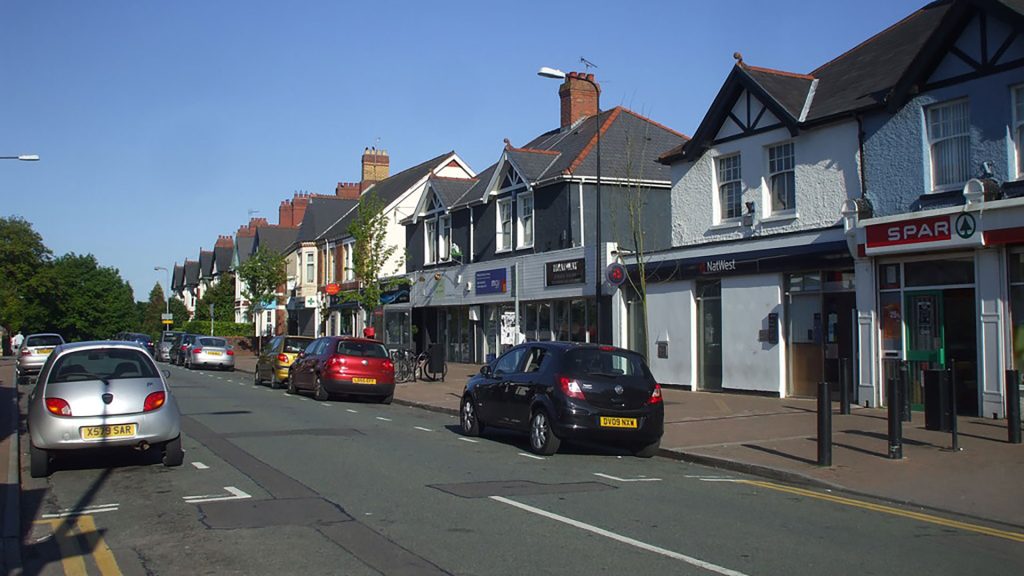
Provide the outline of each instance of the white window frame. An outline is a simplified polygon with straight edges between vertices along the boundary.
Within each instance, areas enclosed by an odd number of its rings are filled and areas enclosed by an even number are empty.
[[[355,280],[354,261],[354,254],[355,242],[346,242],[344,245],[344,261],[343,280],[347,282]]]
[[[496,201],[496,252],[507,252],[513,249],[512,245],[513,223],[512,198],[508,197]],[[504,225],[507,221],[508,227],[507,240]],[[507,211],[507,219],[503,219],[503,211]]]
[[[768,194],[768,200],[767,204],[769,215],[780,215],[795,214],[797,206],[795,170],[796,166],[795,157],[795,144],[793,140],[768,145],[765,150],[767,166],[766,187]],[[789,191],[789,206],[782,208],[776,208],[776,197],[775,182],[777,177],[784,177],[787,173],[790,174],[789,182],[793,188]],[[778,156],[773,160],[773,153],[788,148],[788,166],[786,162],[786,155]]]
[[[437,244],[438,222],[436,218],[430,219],[424,221],[425,247],[424,264],[433,264],[437,263],[437,252],[438,242]]]
[[[1014,156],[1010,172],[1014,175],[1014,179],[1020,179],[1024,178],[1024,84],[1011,87],[1012,117],[1011,136],[1013,139],[1013,145]]]
[[[728,222],[737,221],[742,218],[743,195],[742,162],[740,153],[732,153],[715,157],[714,168],[716,187],[716,194],[717,212],[720,222]],[[729,215],[729,207],[724,196],[725,187],[734,185],[737,189],[736,198],[735,215]],[[723,178],[727,173],[723,172],[722,162],[733,160],[734,158],[737,162],[735,177]],[[731,167],[726,169],[731,171]]]
[[[535,240],[535,215],[534,196],[532,192],[518,194],[516,201],[517,205],[517,248],[533,248]]]
[[[438,244],[437,253],[439,261],[446,262],[451,260],[451,246],[452,220],[450,215],[440,215],[437,220],[437,236]]]
[[[315,266],[315,251],[305,251],[305,272],[306,276],[305,281],[306,284],[314,284],[316,271]]]
[[[960,189],[970,177],[971,168],[970,113],[968,100],[965,98],[937,104],[924,108],[925,131],[928,145],[928,159],[932,193]],[[943,176],[941,184],[937,173],[941,168],[936,161],[936,148],[953,141],[962,143],[962,148],[958,146],[945,156],[957,163],[947,170],[948,174]],[[962,107],[963,118],[935,118],[945,112]],[[943,128],[945,132],[940,135],[935,134],[936,128]],[[962,122],[962,126],[955,125]]]

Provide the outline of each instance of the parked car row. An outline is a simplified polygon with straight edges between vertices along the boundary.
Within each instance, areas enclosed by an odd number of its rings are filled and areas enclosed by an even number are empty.
[[[231,371],[235,370],[235,353],[232,347],[225,338],[188,333],[176,333],[168,344],[166,353],[167,361],[172,364],[183,366],[189,369],[204,368],[213,368]]]

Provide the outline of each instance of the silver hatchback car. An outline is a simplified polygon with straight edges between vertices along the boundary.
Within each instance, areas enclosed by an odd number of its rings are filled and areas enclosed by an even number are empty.
[[[41,368],[55,347],[64,343],[62,336],[54,333],[38,333],[28,335],[23,341],[19,349],[15,352],[17,356],[15,381],[21,384],[27,384],[30,377],[38,374]]]
[[[74,451],[89,451],[115,448],[162,449],[164,466],[180,466],[183,460],[180,432],[180,413],[174,397],[154,361],[146,351],[134,344],[104,341],[63,344],[55,348],[40,373],[36,386],[30,396],[28,408],[28,427],[30,438],[30,472],[33,477],[44,477],[50,475],[55,457]]]
[[[224,338],[209,336],[196,336],[185,354],[184,363],[185,367],[189,369],[204,367],[209,367],[232,371],[235,367],[234,351]]]

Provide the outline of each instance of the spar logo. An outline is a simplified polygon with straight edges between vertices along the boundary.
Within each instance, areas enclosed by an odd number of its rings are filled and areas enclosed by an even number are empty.
[[[867,248],[898,245],[943,241],[951,240],[952,227],[950,221],[950,216],[945,216],[915,219],[907,221],[873,225],[867,228]]]

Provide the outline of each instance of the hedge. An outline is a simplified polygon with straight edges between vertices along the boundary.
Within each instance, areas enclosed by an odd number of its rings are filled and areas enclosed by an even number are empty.
[[[219,321],[213,321],[213,335],[221,337],[245,337],[252,336],[255,332],[253,324],[247,323],[239,323]],[[209,320],[194,320],[185,324],[181,327],[176,327],[173,329],[198,334],[209,335],[211,324]]]

